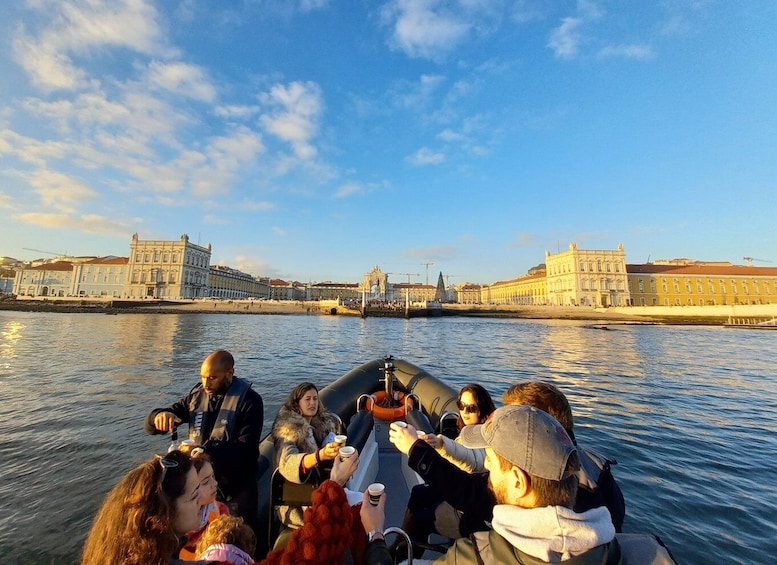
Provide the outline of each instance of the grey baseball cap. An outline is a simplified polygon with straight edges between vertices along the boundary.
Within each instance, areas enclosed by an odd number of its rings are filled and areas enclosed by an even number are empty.
[[[567,470],[567,463],[571,454],[577,449],[559,422],[547,413],[532,406],[520,405],[510,405],[496,409],[484,424],[465,426],[462,430],[460,436],[461,443],[467,448],[479,448],[490,447],[498,454],[529,474],[551,480],[559,481],[574,473],[575,469]]]

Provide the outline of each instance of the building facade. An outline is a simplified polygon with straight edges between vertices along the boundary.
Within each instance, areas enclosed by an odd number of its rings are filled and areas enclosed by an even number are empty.
[[[188,298],[202,298],[208,296],[208,278],[210,270],[211,244],[204,247],[191,243],[186,233],[177,241],[151,240],[140,240],[136,232],[131,240],[126,286],[127,298],[139,299],[144,298],[165,299]]]
[[[56,261],[35,266],[17,270],[14,282],[13,293],[18,296],[37,297],[61,297],[72,296],[73,288],[73,264],[66,261]]]
[[[68,292],[68,296],[111,298],[120,298],[125,296],[125,285],[127,278],[128,257],[121,257],[109,256],[96,258],[85,262],[72,264],[71,288]]]
[[[361,299],[361,291],[358,283],[337,283],[329,281],[309,284],[307,288],[306,299],[315,301],[326,300],[331,300],[352,301]]]
[[[215,298],[228,299],[265,298],[270,298],[270,279],[257,277],[226,266],[216,265],[210,267],[208,279],[208,295]]]
[[[573,241],[567,251],[555,254],[546,251],[545,259],[546,271],[547,296],[548,304],[563,306],[595,306],[599,307],[624,306],[630,304],[630,298],[624,248],[621,243],[616,250],[580,250]]]
[[[658,262],[646,264],[630,264],[626,266],[631,296],[631,306],[689,306],[756,304],[777,304],[777,268],[734,265],[727,263],[707,263],[684,260],[675,260],[668,262]]]
[[[505,281],[501,281],[482,287],[481,301],[486,304],[543,305],[547,304],[547,285],[545,273],[541,272]]]

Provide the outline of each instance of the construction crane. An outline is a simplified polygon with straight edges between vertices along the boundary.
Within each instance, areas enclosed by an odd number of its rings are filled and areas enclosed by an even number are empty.
[[[39,253],[41,253],[54,256],[58,256],[67,257],[68,255],[67,250],[63,253],[52,252],[48,251],[31,248],[29,248],[23,247],[22,249]]]
[[[428,279],[429,267],[435,265],[435,262],[427,262],[422,264],[425,265],[426,269],[426,284],[428,287],[429,282]]]
[[[398,275],[407,276],[408,278],[407,283],[410,284],[410,277],[413,276],[419,277],[421,275],[417,273],[394,273]]]
[[[752,257],[745,256],[741,258],[746,262],[748,266],[752,266],[753,261],[769,263],[772,262],[768,260],[764,260]]]
[[[450,286],[450,278],[452,277],[457,278],[460,276],[456,275],[451,275],[447,274],[443,276],[446,278],[446,288]]]

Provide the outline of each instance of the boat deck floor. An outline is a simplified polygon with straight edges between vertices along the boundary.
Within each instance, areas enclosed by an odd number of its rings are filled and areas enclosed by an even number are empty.
[[[392,445],[391,447],[380,448],[380,467],[375,481],[385,484],[386,501],[385,505],[386,527],[401,527],[410,493],[401,470],[402,456]]]

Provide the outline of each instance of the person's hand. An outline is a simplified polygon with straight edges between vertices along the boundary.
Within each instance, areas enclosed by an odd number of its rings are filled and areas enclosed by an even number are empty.
[[[363,500],[361,505],[360,514],[361,520],[365,531],[369,532],[376,529],[383,531],[385,522],[385,514],[384,509],[385,507],[386,493],[381,494],[379,502],[377,506],[372,506],[369,501],[369,495],[367,491],[363,495]]]
[[[333,460],[337,458],[339,454],[339,450],[340,446],[335,442],[331,442],[323,446],[319,451],[319,456],[321,460]]]
[[[179,424],[183,421],[170,411],[164,411],[156,414],[154,418],[154,426],[158,432],[171,432],[174,426]]]
[[[354,473],[359,463],[359,455],[357,450],[352,456],[343,461],[338,456],[334,458],[333,465],[330,476],[330,479],[336,482],[343,487]]]
[[[436,435],[429,432],[423,439],[427,443],[436,449],[442,448],[443,442],[442,435]]]
[[[392,423],[389,429],[389,441],[394,444],[399,451],[404,454],[408,454],[411,447],[418,439],[417,431],[413,426],[409,425],[402,427],[398,426],[394,423]]]

